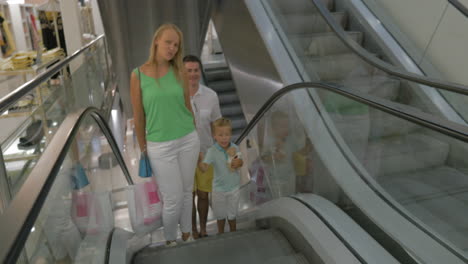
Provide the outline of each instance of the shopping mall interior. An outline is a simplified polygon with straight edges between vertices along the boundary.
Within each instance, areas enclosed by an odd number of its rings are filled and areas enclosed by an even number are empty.
[[[468,263],[468,51],[468,0],[165,0],[0,0],[0,194],[0,260],[4,263],[300,263],[415,263]],[[141,170],[144,159],[137,135],[140,129],[131,87],[132,76],[150,57],[155,31],[166,22],[176,25],[182,33],[180,54],[198,56],[201,61],[201,83],[217,95],[222,116],[230,120],[233,143],[237,144],[242,166],[234,171],[239,180],[235,219],[238,228],[220,228],[215,192],[208,192],[207,235],[186,237],[178,230],[176,242],[167,240],[169,200],[158,188],[161,175],[142,176]],[[192,97],[193,120],[198,131],[198,111]],[[200,222],[194,209],[194,229],[198,229]],[[194,196],[193,205],[199,207],[200,197]]]

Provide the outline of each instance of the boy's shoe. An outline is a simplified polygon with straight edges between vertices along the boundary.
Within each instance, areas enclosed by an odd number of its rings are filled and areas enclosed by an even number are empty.
[[[192,236],[191,234],[188,238],[189,239],[183,240],[181,241],[184,243],[190,243],[195,241],[193,237]]]
[[[177,246],[177,242],[175,241],[167,241],[166,243],[166,247],[173,247]]]

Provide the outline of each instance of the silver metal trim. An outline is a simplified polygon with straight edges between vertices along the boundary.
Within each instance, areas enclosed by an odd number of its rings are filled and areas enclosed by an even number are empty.
[[[16,89],[4,97],[0,99],[0,113],[2,113],[6,110],[13,104],[25,95],[42,83],[47,80],[60,70],[68,65],[71,61],[94,45],[99,41],[105,37],[105,35],[100,35],[100,36],[66,58],[60,61],[54,65],[46,71],[40,74],[33,79],[27,82]]]

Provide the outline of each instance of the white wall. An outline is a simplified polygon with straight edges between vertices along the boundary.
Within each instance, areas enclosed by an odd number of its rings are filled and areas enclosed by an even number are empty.
[[[61,0],[60,4],[64,33],[68,56],[72,54],[76,51],[81,49],[83,45],[81,24],[79,19],[81,19],[80,14],[78,3],[77,1]],[[82,63],[82,56],[79,56],[77,59],[73,60],[70,66],[72,74]]]
[[[15,39],[16,45],[16,51],[27,51],[27,47],[24,30],[20,6],[19,4],[9,4],[10,11],[11,17],[11,21],[13,28],[13,34]]]
[[[99,7],[97,1],[98,0],[91,0],[91,5],[93,18],[95,30],[96,35],[98,36],[102,34],[104,34],[104,30],[102,20],[100,13]]]

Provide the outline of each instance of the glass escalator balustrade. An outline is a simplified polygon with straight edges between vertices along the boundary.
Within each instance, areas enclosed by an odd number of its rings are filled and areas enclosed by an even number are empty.
[[[468,143],[458,140],[416,124],[396,117],[380,110],[369,107],[328,91],[318,91],[319,95],[331,121],[330,129],[338,132],[339,138],[343,139],[346,147],[366,170],[367,177],[389,195],[394,202],[403,208],[405,213],[413,217],[437,237],[441,237],[448,245],[468,254],[468,223],[464,212],[468,212],[468,164],[465,158],[468,153]],[[342,194],[337,196],[336,202],[344,208],[353,204]],[[320,186],[314,184],[314,189],[320,193]],[[313,167],[317,170],[320,166],[314,163]],[[319,171],[315,170],[315,177]]]
[[[105,138],[92,118],[88,117],[84,122],[65,158],[36,220],[17,263],[104,263],[110,236],[114,226],[114,208],[126,198],[122,192],[112,192],[112,190],[120,189],[126,186],[125,178]]]
[[[101,38],[88,49],[73,60],[73,67],[63,68],[59,77],[60,82],[52,81],[55,75],[41,83],[30,93],[24,96],[0,115],[0,126],[2,130],[0,137],[0,148],[2,152],[9,192],[12,198],[19,189],[51,140],[66,115],[81,107],[94,106],[100,108],[109,104],[105,95],[109,80],[106,58],[104,38]]]

